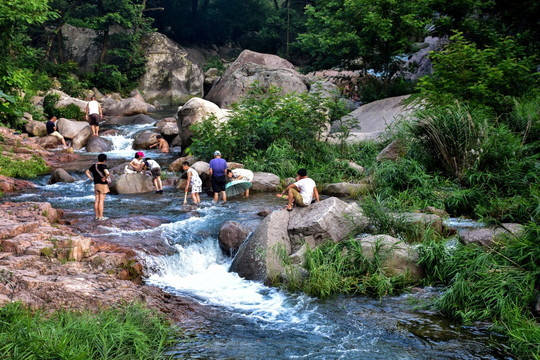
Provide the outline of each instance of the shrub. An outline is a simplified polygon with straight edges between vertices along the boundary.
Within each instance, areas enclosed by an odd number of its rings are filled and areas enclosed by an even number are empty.
[[[33,157],[29,160],[14,160],[9,157],[1,156],[0,159],[0,174],[10,177],[19,178],[33,178],[39,175],[45,174],[49,170],[43,158]]]
[[[46,95],[43,102],[44,111],[47,117],[50,118],[54,116],[61,118],[74,119],[82,122],[85,118],[85,113],[80,110],[79,106],[74,104],[70,104],[66,107],[56,108],[55,106],[59,99],[59,95],[52,93]]]

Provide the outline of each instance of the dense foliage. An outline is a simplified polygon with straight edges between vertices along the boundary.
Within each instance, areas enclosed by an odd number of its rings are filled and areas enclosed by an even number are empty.
[[[173,341],[176,334],[170,324],[157,314],[140,305],[133,304],[122,307],[103,310],[96,314],[84,311],[58,311],[51,314],[40,312],[35,313],[18,303],[10,303],[0,309],[0,355],[2,359],[16,360],[21,359],[123,359],[127,360],[138,359],[168,359],[166,352]]]

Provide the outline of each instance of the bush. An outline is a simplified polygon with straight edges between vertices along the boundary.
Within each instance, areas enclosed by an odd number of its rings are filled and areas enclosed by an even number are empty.
[[[0,156],[0,174],[10,177],[17,178],[34,178],[39,175],[46,174],[49,170],[43,158],[39,158],[34,156],[31,160],[14,160],[10,158],[5,156]]]
[[[62,118],[73,119],[80,121],[85,120],[85,113],[80,110],[79,106],[74,104],[70,104],[66,107],[56,108],[55,106],[59,99],[59,95],[53,93],[47,94],[44,99],[43,104],[45,114],[48,118],[52,118],[54,115],[58,118]]]

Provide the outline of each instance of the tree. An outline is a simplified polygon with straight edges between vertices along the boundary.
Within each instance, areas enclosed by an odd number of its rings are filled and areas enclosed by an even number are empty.
[[[321,68],[339,66],[350,67],[357,66],[365,70],[372,69],[376,72],[381,72],[383,76],[390,77],[397,69],[395,65],[399,62],[398,57],[406,53],[410,52],[412,43],[422,38],[425,33],[427,20],[419,16],[424,10],[421,0],[402,1],[391,0],[317,0],[314,5],[307,5],[306,10],[308,16],[307,23],[307,31],[299,36],[299,46],[315,58],[315,67]]]

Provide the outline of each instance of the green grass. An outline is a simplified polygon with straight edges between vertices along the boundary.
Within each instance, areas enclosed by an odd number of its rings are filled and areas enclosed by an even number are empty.
[[[33,178],[39,175],[46,174],[49,170],[43,158],[33,157],[29,160],[13,160],[6,156],[0,156],[0,174],[6,176],[16,178]]]
[[[152,311],[140,305],[134,304],[99,311],[95,314],[85,311],[81,312],[62,310],[49,314],[39,311],[34,313],[19,303],[11,303],[0,309],[0,358],[8,360],[57,359],[81,360],[94,359],[123,359],[127,360],[138,359],[167,359],[166,351],[174,344],[177,333],[169,323]]]

